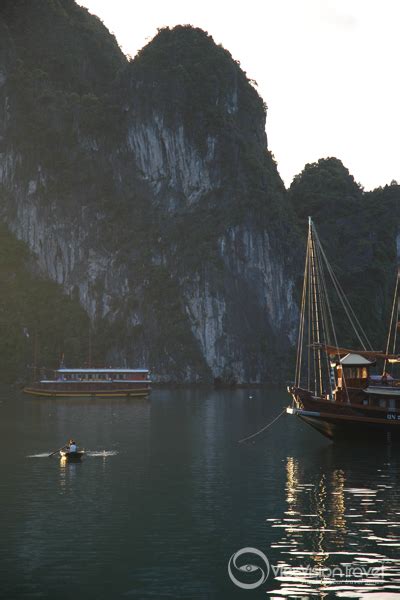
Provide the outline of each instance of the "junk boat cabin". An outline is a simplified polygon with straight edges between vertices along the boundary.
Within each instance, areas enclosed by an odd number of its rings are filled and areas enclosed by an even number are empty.
[[[55,371],[55,377],[51,379],[43,379],[24,388],[25,393],[37,396],[60,397],[145,397],[149,395],[151,382],[149,378],[149,373],[148,369],[92,368],[84,369],[60,368]]]
[[[385,352],[373,350],[365,333],[341,287],[321,245],[314,225],[310,218],[303,286],[297,353],[295,380],[288,388],[293,404],[287,408],[287,413],[298,417],[326,436],[335,439],[341,438],[354,439],[364,435],[371,441],[375,439],[400,440],[400,379],[396,370],[400,363],[400,353],[396,352],[397,332],[400,328],[400,274],[398,273]],[[348,321],[347,338],[353,329],[352,338],[357,341],[356,349],[338,346],[339,333],[336,329],[327,284],[330,277]]]

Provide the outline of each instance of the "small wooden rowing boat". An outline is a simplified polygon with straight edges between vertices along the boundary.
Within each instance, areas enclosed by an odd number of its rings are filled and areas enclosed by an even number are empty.
[[[60,450],[60,458],[67,461],[72,462],[76,462],[80,461],[85,453],[84,451],[69,452],[69,451],[64,450]]]

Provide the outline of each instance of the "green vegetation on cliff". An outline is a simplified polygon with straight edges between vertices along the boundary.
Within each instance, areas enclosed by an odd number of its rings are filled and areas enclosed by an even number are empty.
[[[4,226],[0,226],[0,381],[8,383],[29,379],[33,374],[32,368],[35,361],[37,367],[57,367],[63,351],[71,364],[82,364],[88,354],[88,341],[89,321],[87,315],[78,302],[72,300],[64,294],[61,287],[55,283],[34,274],[36,269],[34,260],[23,242],[18,241]]]
[[[98,17],[90,14],[86,8],[78,6],[74,0],[2,0],[0,7],[0,17],[6,25],[12,40],[12,46],[21,66],[28,72],[36,69],[37,78],[47,78],[55,88],[69,92],[75,92],[79,94],[101,94],[108,91],[118,72],[126,60],[115,39],[106,28]]]
[[[113,87],[120,71],[126,66],[127,62],[116,41],[99,19],[71,0],[3,0],[0,5],[0,30],[3,35],[2,49],[7,55],[7,61],[10,71],[9,85],[10,101],[14,118],[8,125],[8,138],[24,155],[24,160],[20,167],[22,176],[29,176],[38,157],[43,167],[57,171],[51,191],[59,193],[72,188],[74,181],[74,172],[85,166],[85,153],[79,149],[81,138],[96,136],[105,139],[115,136],[118,126],[118,109],[115,104]],[[36,157],[30,161],[30,155]]]
[[[131,85],[139,84],[155,88],[152,92],[152,103],[146,106],[150,112],[156,107],[162,107],[171,125],[182,122],[191,134],[197,137],[199,143],[204,142],[204,131],[211,135],[224,130],[226,126],[234,124],[237,117],[239,102],[245,112],[254,117],[257,112],[265,116],[266,107],[240,67],[227,50],[215,44],[211,36],[201,29],[186,25],[160,29],[157,36],[146,46],[142,49],[131,63],[130,68]],[[253,127],[258,120],[254,118]]]
[[[394,184],[369,192],[364,192],[340,161],[335,158],[327,158],[305,166],[304,171],[295,177],[289,191],[292,207],[304,235],[304,246],[306,237],[307,217],[311,216],[315,223],[327,255],[349,299],[373,346],[379,349],[384,348],[397,270],[396,266],[397,258],[396,238],[400,231],[400,186]],[[340,309],[336,307],[342,344],[358,344],[353,338]],[[299,290],[301,285],[299,274]]]

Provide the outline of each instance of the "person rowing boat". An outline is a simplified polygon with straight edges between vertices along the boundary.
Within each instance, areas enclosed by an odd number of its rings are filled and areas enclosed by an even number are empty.
[[[75,441],[71,438],[68,443],[59,449],[52,452],[47,456],[51,457],[58,453],[61,458],[65,458],[71,460],[79,460],[84,454],[84,450],[79,450],[77,445]]]
[[[60,457],[69,460],[80,460],[84,453],[83,451],[79,450],[75,440],[71,439],[70,439],[68,443],[64,448],[60,450]]]
[[[66,447],[66,451],[69,453],[76,453],[78,450],[76,443],[74,440],[73,441],[71,438]]]

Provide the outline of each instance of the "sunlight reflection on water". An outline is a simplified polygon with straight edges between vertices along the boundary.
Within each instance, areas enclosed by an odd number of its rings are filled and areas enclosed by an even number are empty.
[[[330,472],[310,474],[303,469],[301,458],[288,457],[286,463],[286,509],[283,516],[268,520],[272,528],[279,528],[283,530],[281,537],[273,547],[280,550],[281,565],[285,564],[284,576],[274,577],[278,586],[268,592],[273,598],[312,597],[322,598],[327,595],[346,598],[400,598],[400,562],[396,549],[400,546],[399,523],[395,517],[398,504],[398,493],[393,506],[393,497],[389,497],[393,486],[378,485],[379,478],[385,475],[378,470],[373,478],[369,472],[369,484],[374,478],[377,487],[346,487],[346,471],[336,468]],[[371,512],[380,516],[371,521]],[[372,504],[376,511],[366,510]]]

